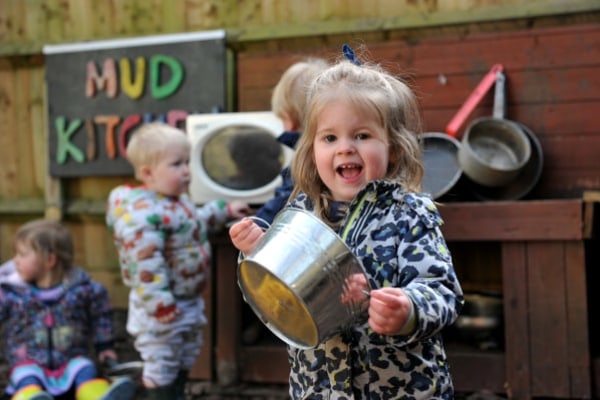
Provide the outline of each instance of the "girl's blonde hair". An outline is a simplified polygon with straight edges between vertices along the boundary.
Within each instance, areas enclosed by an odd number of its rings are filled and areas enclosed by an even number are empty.
[[[42,258],[47,258],[51,253],[56,256],[57,267],[64,271],[68,270],[72,267],[73,261],[73,244],[72,237],[69,230],[59,222],[47,219],[37,219],[29,222],[21,226],[17,231],[14,239],[15,244],[22,243],[31,246],[35,253]]]
[[[305,105],[306,93],[313,79],[329,65],[324,59],[311,57],[291,65],[282,75],[273,91],[271,99],[271,109],[278,117],[283,119],[283,115],[287,114],[292,121],[298,125],[300,131],[302,131],[303,118],[305,111]]]
[[[191,145],[186,134],[181,130],[162,122],[154,122],[144,124],[134,131],[127,145],[126,152],[126,157],[133,167],[137,179],[142,178],[139,174],[140,168],[144,166],[155,166],[162,158],[168,150],[177,149],[182,149],[188,151],[191,149]]]
[[[292,176],[296,183],[291,199],[301,191],[305,192],[314,205],[317,216],[326,217],[331,195],[318,175],[313,152],[313,144],[316,133],[318,117],[324,108],[333,101],[342,99],[361,109],[371,113],[379,120],[388,137],[389,145],[389,163],[385,179],[401,184],[405,190],[420,192],[423,175],[422,149],[418,136],[422,129],[417,99],[410,87],[399,78],[395,77],[378,65],[361,63],[360,67],[349,61],[343,60],[324,71],[314,80],[307,95],[305,122],[305,130],[298,143],[296,153],[292,163]]]

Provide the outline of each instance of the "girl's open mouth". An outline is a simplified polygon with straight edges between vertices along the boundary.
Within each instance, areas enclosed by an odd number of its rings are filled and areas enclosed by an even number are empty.
[[[362,170],[362,166],[358,164],[345,164],[336,168],[336,172],[341,176],[344,178],[353,178],[359,175]]]

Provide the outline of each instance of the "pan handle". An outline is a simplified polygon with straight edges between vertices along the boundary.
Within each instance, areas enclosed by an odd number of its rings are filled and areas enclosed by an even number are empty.
[[[448,124],[446,128],[446,133],[452,137],[456,137],[458,131],[462,125],[495,82],[497,77],[497,72],[503,72],[503,64],[495,64],[480,82],[461,107],[457,113]]]
[[[493,113],[493,117],[499,119],[504,119],[506,113],[505,82],[505,75],[501,70],[496,73],[495,87],[494,98]]]

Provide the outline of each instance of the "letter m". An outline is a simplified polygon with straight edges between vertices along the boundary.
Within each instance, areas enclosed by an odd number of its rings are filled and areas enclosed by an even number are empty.
[[[95,97],[98,90],[102,90],[106,92],[107,97],[112,98],[116,97],[118,89],[117,84],[116,63],[113,59],[109,58],[104,61],[102,73],[101,75],[98,71],[94,61],[88,61],[87,66],[87,73],[85,87],[85,94],[87,98]]]

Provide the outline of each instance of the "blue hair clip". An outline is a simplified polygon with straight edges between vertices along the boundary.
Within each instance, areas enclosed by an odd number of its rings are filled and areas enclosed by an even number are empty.
[[[358,66],[362,65],[356,56],[352,48],[347,44],[343,44],[342,49],[343,54],[347,60]]]

